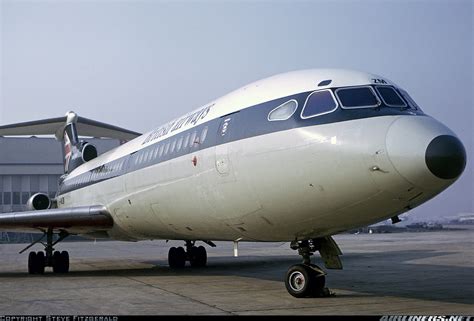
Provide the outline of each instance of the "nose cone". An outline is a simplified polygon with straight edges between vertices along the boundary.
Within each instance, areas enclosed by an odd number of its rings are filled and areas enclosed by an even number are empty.
[[[439,122],[432,118],[427,116],[401,116],[392,123],[387,133],[386,142],[386,146],[388,157],[399,174],[412,184],[425,190],[442,190],[454,182],[462,173],[465,167],[466,161],[466,153],[464,147],[460,141],[451,130]]]
[[[433,174],[442,179],[453,179],[458,177],[464,170],[466,163],[466,152],[464,146],[457,137],[449,135],[442,135],[433,139],[429,144],[426,150],[425,159],[428,168]]]

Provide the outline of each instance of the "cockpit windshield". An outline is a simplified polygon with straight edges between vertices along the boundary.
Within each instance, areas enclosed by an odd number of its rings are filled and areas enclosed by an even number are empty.
[[[409,106],[414,109],[420,110],[420,108],[416,103],[409,95],[406,91],[402,89],[398,89],[401,94],[405,100],[406,101],[407,101]]]
[[[421,110],[405,90],[391,85],[363,85],[347,87],[332,88],[320,89],[312,92],[307,96],[300,113],[300,119],[309,119],[340,111],[340,107],[344,110],[341,115],[357,115],[361,116],[375,114],[386,115],[397,114],[408,114],[413,115],[424,114]],[[293,98],[271,110],[268,115],[268,121],[284,121],[290,119],[298,109],[298,100]],[[354,109],[373,109],[369,112],[348,111]]]
[[[407,107],[407,105],[400,95],[396,92],[394,88],[386,86],[378,86],[377,85],[376,90],[380,96],[384,103],[386,105],[390,107],[398,107],[402,108]]]
[[[342,107],[347,109],[358,108],[371,108],[378,107],[381,103],[374,91],[370,86],[363,86],[359,87],[340,88],[335,91],[337,97]]]

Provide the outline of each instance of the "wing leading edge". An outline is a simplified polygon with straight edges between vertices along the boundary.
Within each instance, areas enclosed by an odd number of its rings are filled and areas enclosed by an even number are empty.
[[[37,231],[49,228],[65,230],[76,230],[86,232],[93,232],[110,228],[113,226],[113,218],[104,206],[97,205],[91,206],[64,208],[56,208],[52,209],[9,213],[0,214],[0,230],[4,231],[9,230],[16,231],[20,230],[22,231],[33,230]]]

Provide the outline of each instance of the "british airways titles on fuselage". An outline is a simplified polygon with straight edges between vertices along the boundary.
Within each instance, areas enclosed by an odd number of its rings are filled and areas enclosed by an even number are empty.
[[[148,135],[142,143],[142,145],[146,144],[155,140],[159,138],[182,128],[184,128],[189,125],[196,125],[197,122],[204,119],[208,115],[211,108],[214,104],[212,104],[202,108],[197,111],[176,120],[174,120],[154,130],[150,133]]]

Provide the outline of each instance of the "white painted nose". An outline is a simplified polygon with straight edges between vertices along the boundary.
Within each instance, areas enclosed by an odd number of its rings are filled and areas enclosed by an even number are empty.
[[[437,190],[445,188],[456,180],[462,173],[466,164],[466,153],[462,143],[451,130],[439,122],[432,118],[427,116],[400,116],[390,127],[386,139],[386,143],[387,153],[392,163],[401,176],[414,185],[426,190]]]

